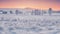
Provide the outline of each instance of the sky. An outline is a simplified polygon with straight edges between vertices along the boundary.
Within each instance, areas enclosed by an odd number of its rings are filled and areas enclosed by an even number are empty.
[[[60,0],[0,0],[0,8],[27,8],[27,7],[40,9],[46,9],[51,8],[55,10],[60,10]]]

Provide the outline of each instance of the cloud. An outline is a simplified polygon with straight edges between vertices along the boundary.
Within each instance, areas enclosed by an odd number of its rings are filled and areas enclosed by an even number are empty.
[[[0,0],[0,2],[12,2],[21,1],[23,0]]]
[[[60,0],[0,0],[0,2],[51,2],[49,3],[53,2],[51,3],[57,2],[55,3],[60,3]]]

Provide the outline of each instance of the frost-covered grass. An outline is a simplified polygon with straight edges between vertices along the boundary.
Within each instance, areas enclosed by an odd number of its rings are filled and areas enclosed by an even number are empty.
[[[47,15],[43,16],[32,16],[30,15],[31,16],[27,15],[23,16],[25,15],[20,15],[10,14],[6,15],[8,14],[4,15],[1,15],[0,13],[0,34],[59,34],[60,32],[60,16],[55,15],[54,17],[53,15],[51,16]]]

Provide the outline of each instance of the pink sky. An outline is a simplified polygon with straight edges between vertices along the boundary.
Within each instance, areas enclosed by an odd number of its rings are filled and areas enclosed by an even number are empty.
[[[60,0],[0,0],[0,8],[23,8],[28,7],[33,8],[44,9],[53,8],[55,10],[60,10]]]

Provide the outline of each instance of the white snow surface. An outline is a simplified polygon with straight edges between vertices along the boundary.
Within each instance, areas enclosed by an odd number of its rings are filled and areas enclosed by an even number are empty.
[[[37,16],[33,15],[22,15],[8,14],[0,14],[0,34],[60,34],[60,16],[58,15],[52,15],[50,16],[48,15],[39,16],[35,15]]]

